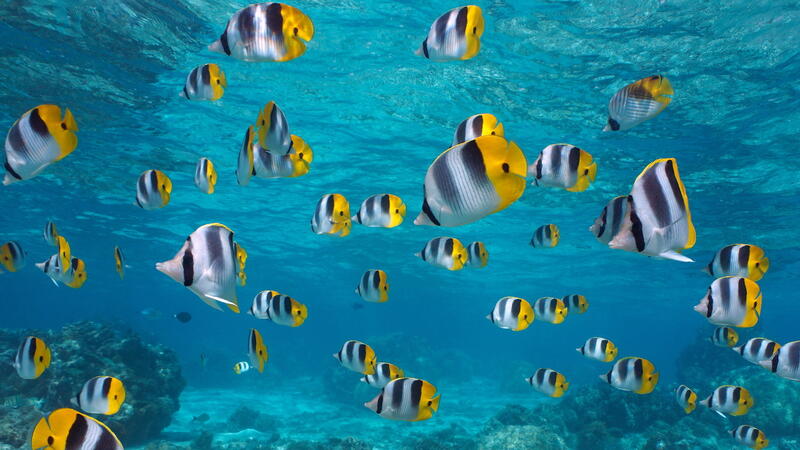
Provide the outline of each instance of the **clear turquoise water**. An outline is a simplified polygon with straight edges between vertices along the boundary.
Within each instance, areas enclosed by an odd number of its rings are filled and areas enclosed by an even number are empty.
[[[566,374],[574,386],[593,383],[608,367],[582,359],[573,349],[592,336],[612,337],[624,354],[652,359],[662,374],[660,392],[673,388],[678,354],[700,333],[713,329],[692,307],[712,280],[700,271],[719,247],[743,241],[764,247],[773,265],[761,284],[766,299],[760,325],[742,336],[767,335],[780,343],[797,339],[798,221],[800,98],[798,94],[800,11],[795,2],[595,1],[478,1],[487,22],[480,55],[467,62],[436,64],[413,55],[433,19],[456,4],[354,0],[293,2],[314,20],[317,32],[304,57],[282,64],[239,62],[205,50],[240,4],[232,1],[119,2],[38,0],[0,3],[0,65],[2,72],[0,123],[9,126],[25,111],[44,102],[70,107],[80,126],[78,150],[34,179],[0,189],[0,241],[18,240],[28,253],[28,266],[18,274],[0,276],[3,303],[0,328],[55,328],[74,320],[89,319],[121,323],[178,351],[191,389],[224,388],[253,393],[285,389],[302,396],[304,383],[315,393],[337,363],[330,357],[346,339],[398,339],[395,355],[377,354],[436,384],[443,396],[441,411],[428,423],[414,425],[414,432],[441,427],[454,417],[468,427],[484,422],[510,400],[529,405],[540,397],[515,385],[520,371],[548,366]],[[455,126],[467,116],[484,112],[494,113],[531,162],[548,143],[568,142],[590,151],[599,165],[597,181],[583,194],[529,186],[521,200],[504,211],[470,225],[448,230],[412,225],[422,201],[422,183],[427,166],[450,143]],[[697,246],[686,252],[697,264],[660,261],[605,248],[586,230],[610,197],[627,193],[634,178],[649,161],[662,157],[677,157],[698,233]],[[302,328],[291,329],[208,308],[187,290],[153,269],[154,263],[172,257],[190,231],[208,222],[225,222],[249,252],[247,286],[238,290],[243,306],[261,289],[275,289],[309,305],[309,318]],[[241,136],[260,108],[272,99],[286,112],[291,128],[315,150],[311,174],[297,179],[255,180],[247,187],[237,186],[234,173]],[[391,230],[356,227],[348,238],[338,239],[311,234],[309,221],[318,197],[333,191],[347,196],[354,211],[367,195],[386,192],[402,196],[409,208],[406,224]],[[661,116],[624,133],[602,134],[608,98],[623,85],[657,72],[668,76],[677,94]],[[484,318],[499,297],[513,295],[531,299],[576,293],[587,295],[591,309],[557,326],[538,322],[522,333],[503,332]],[[56,288],[33,265],[52,253],[40,234],[46,220],[53,219],[88,267],[90,281],[81,289]],[[488,268],[451,273],[428,266],[413,256],[429,238],[443,235],[485,242],[491,255]],[[220,63],[230,83],[222,100],[211,105],[184,101],[178,95],[188,71],[205,62]],[[362,423],[347,434],[334,418],[320,419],[309,437],[355,435],[373,441],[385,438],[386,429],[410,434],[407,426],[390,424],[359,405],[373,395],[370,391],[346,412]],[[163,210],[145,211],[133,206],[137,175],[152,167],[166,172],[175,183],[171,203]],[[261,329],[271,354],[267,376],[234,376],[230,368],[245,357],[247,332],[252,326]],[[370,267],[390,273],[391,302],[352,309],[359,275]],[[205,196],[191,184],[195,162],[203,155],[213,160],[220,175],[216,194]],[[556,222],[563,238],[555,250],[535,250],[527,244],[535,227]],[[131,267],[122,282],[113,270],[113,246],[121,246]],[[269,407],[274,415],[296,416],[298,405],[288,400]],[[168,317],[179,311],[189,311],[195,319],[184,326]],[[150,321],[138,312],[151,306],[167,317]],[[198,371],[199,353],[209,355],[209,369]],[[340,407],[319,396],[316,401],[321,409]],[[474,401],[482,407],[454,411]]]

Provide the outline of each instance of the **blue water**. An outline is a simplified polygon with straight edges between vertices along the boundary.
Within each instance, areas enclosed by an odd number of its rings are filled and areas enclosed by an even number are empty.
[[[667,396],[675,385],[680,353],[714,328],[692,309],[713,279],[699,271],[723,245],[744,242],[764,247],[772,266],[760,284],[765,298],[759,326],[740,332],[744,338],[766,335],[780,343],[798,339],[798,221],[800,98],[798,94],[800,10],[794,1],[611,1],[477,0],[487,23],[480,54],[469,62],[435,63],[413,55],[435,17],[458,4],[369,0],[294,0],[314,22],[317,31],[304,56],[286,63],[245,63],[205,50],[242,3],[230,1],[37,1],[0,3],[1,127],[9,127],[23,112],[45,102],[71,108],[80,127],[78,150],[37,177],[0,189],[0,241],[17,240],[28,253],[28,264],[20,273],[0,275],[0,328],[53,329],[85,318],[127,328],[177,351],[189,386],[171,432],[204,409],[218,420],[220,389],[256,406],[267,396],[277,399],[262,407],[277,417],[302,417],[302,430],[282,429],[281,435],[312,440],[351,436],[388,448],[401,445],[390,437],[432,432],[456,422],[472,435],[507,403],[530,405],[543,400],[520,379],[542,366],[565,373],[573,385],[612,390],[596,380],[609,366],[582,358],[573,350],[593,335],[612,338],[625,356],[645,356],[659,368],[662,409],[678,408]],[[532,163],[545,145],[565,141],[590,151],[598,165],[597,181],[583,194],[529,186],[521,199],[506,210],[469,225],[450,229],[415,226],[426,168],[448,146],[458,122],[483,111],[495,114]],[[677,157],[697,232],[697,245],[684,253],[698,263],[683,264],[607,249],[586,230],[610,198],[627,193],[634,178],[652,159]],[[155,262],[171,258],[194,228],[212,221],[226,223],[249,253],[247,285],[237,291],[244,311],[258,290],[273,289],[306,303],[310,314],[304,326],[292,329],[207,307],[187,290],[154,269]],[[442,394],[441,410],[425,424],[387,422],[361,406],[376,390],[337,402],[319,394],[338,363],[331,357],[346,339],[396,341],[389,355],[374,343],[379,360],[389,360],[434,383]],[[238,187],[234,173],[242,134],[270,99],[284,109],[292,130],[315,150],[311,172],[304,178],[254,181]],[[312,234],[308,225],[318,198],[335,191],[348,197],[353,213],[368,195],[387,192],[401,196],[410,209],[403,225],[391,230],[355,226],[351,235],[342,239]],[[602,133],[608,99],[622,86],[651,74],[667,75],[675,89],[674,100],[660,116],[624,133]],[[538,321],[521,333],[496,329],[485,317],[500,296],[528,298],[585,294],[590,310],[557,326]],[[49,218],[69,240],[74,254],[86,260],[89,279],[82,289],[56,288],[34,265],[53,253],[40,234]],[[414,256],[429,239],[444,235],[485,242],[491,256],[488,268],[451,272],[429,266]],[[229,81],[224,97],[216,103],[188,102],[178,96],[189,70],[208,61],[221,65]],[[175,184],[169,206],[148,212],[134,205],[136,178],[146,169],[161,169]],[[247,331],[254,326],[262,332],[271,357],[265,374],[234,375],[230,367],[246,358]],[[391,296],[387,304],[362,303],[353,292],[362,272],[371,268],[383,268],[390,276]],[[220,176],[216,193],[208,197],[193,186],[194,164],[201,155],[212,159]],[[549,222],[560,226],[561,244],[542,251],[527,246],[534,229]],[[123,282],[114,271],[113,246],[121,246],[130,266]],[[193,321],[183,325],[170,317],[181,310],[192,313]],[[164,313],[153,320],[139,313],[149,307]],[[200,371],[199,354],[208,355],[207,369]],[[349,420],[316,412],[338,411]],[[713,432],[729,447],[721,427]]]

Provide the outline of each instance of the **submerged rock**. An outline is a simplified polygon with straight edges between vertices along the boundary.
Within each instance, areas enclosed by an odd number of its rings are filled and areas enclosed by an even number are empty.
[[[39,379],[33,380],[22,380],[9,364],[0,364],[0,431],[0,442],[19,447],[28,443],[30,432],[41,417],[55,409],[75,406],[70,402],[88,379],[100,375],[114,376],[123,381],[127,393],[125,402],[117,414],[110,416],[100,415],[96,417],[109,426],[126,446],[140,444],[156,437],[170,422],[172,414],[179,409],[178,397],[185,386],[176,354],[164,346],[145,343],[134,332],[88,321],[68,325],[57,331],[19,330],[0,330],[0,360],[11,361],[21,340],[28,335],[35,335],[43,339],[52,350],[52,364]],[[10,398],[16,401],[3,402]]]

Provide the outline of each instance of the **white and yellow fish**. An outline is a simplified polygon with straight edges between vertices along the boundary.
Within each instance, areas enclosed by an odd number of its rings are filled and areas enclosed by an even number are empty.
[[[616,92],[609,102],[608,108],[609,112],[607,123],[603,131],[617,131],[629,129],[660,114],[670,104],[674,90],[666,76],[655,75],[637,81],[626,86]]]
[[[430,27],[428,35],[416,52],[417,55],[436,61],[466,60],[475,57],[480,49],[480,39],[484,31],[484,23],[481,8],[474,5],[469,5],[450,10],[436,19]]]

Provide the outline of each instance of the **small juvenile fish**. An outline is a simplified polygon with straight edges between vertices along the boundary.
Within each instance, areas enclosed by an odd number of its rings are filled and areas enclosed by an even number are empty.
[[[647,255],[684,262],[694,262],[678,252],[695,246],[696,234],[692,220],[685,188],[680,178],[676,160],[672,158],[663,158],[651,162],[635,180],[631,193],[627,198],[628,209],[618,232],[608,244],[612,248],[641,253]]]
[[[405,376],[402,369],[393,364],[384,362],[381,362],[377,364],[375,373],[370,375],[365,375],[361,380],[371,386],[381,389],[391,381]]]
[[[0,268],[0,273],[2,273],[4,269],[10,272],[15,272],[23,268],[26,262],[26,256],[24,251],[18,242],[14,241],[10,241],[0,246],[0,264],[3,264]]]
[[[233,368],[234,373],[238,375],[244,373],[248,371],[252,368],[251,364],[246,361],[242,361],[235,364]]]
[[[723,326],[732,326],[746,328],[755,326],[758,322],[762,307],[762,295],[759,285],[750,279],[739,277],[724,277],[716,280],[709,286],[707,293],[693,309],[699,313],[704,315],[711,324]]]
[[[800,381],[800,341],[793,341],[782,346],[778,352],[774,354],[771,359],[759,362],[759,364],[777,375],[790,380],[796,381]]]
[[[628,196],[619,196],[612,199],[603,209],[600,215],[589,229],[600,242],[607,245],[619,231],[622,223],[628,211]]]
[[[43,232],[44,239],[48,244],[53,246],[57,246],[57,237],[59,236],[56,225],[52,220],[48,220],[45,225]]]
[[[561,397],[567,390],[570,384],[566,379],[564,375],[552,369],[540,368],[530,377],[525,379],[535,390],[547,396],[555,398]]]
[[[659,373],[655,372],[655,366],[649,361],[643,358],[633,357],[628,357],[618,360],[610,371],[604,375],[600,375],[600,378],[619,390],[630,391],[640,394],[648,394],[652,392],[657,384],[659,377]]]
[[[115,450],[123,450],[123,447],[116,435],[103,423],[89,416],[69,408],[62,408],[54,411],[39,421],[34,429],[31,439],[31,449],[48,449]]]
[[[362,342],[354,340],[349,340],[344,343],[342,347],[338,352],[332,355],[340,362],[342,366],[350,370],[366,375],[373,375],[376,371],[376,356],[374,350],[368,345]]]
[[[265,364],[268,360],[269,355],[268,354],[267,348],[264,343],[261,334],[255,329],[251,329],[249,334],[248,343],[248,355],[253,366],[258,369],[259,373],[263,373]]]
[[[719,347],[734,347],[737,343],[739,339],[738,333],[733,329],[729,327],[717,327],[712,335],[711,340],[713,344]]]
[[[514,331],[520,331],[526,329],[534,320],[534,312],[529,302],[521,298],[506,296],[497,301],[493,310],[485,317],[501,329],[508,329]]]
[[[194,178],[194,182],[197,188],[202,192],[208,194],[213,194],[215,189],[215,185],[217,181],[217,173],[214,164],[208,159],[204,157],[201,157],[196,166]]]
[[[169,203],[172,189],[172,182],[164,173],[159,170],[151,170],[146,171],[141,174],[137,182],[136,204],[140,207],[146,210],[160,209]]]
[[[730,434],[740,443],[753,449],[759,450],[765,448],[769,445],[769,439],[767,439],[765,433],[758,428],[748,425],[741,425],[730,431]]]
[[[451,147],[439,155],[429,167],[426,174],[423,187],[424,195],[422,210],[415,220],[415,225],[426,225],[452,227],[468,224],[505,209],[521,197],[526,186],[525,173],[527,164],[524,154],[516,144],[498,136],[488,135]]]
[[[406,206],[398,196],[390,194],[376,194],[363,201],[357,213],[352,217],[352,221],[369,227],[377,227],[392,228],[401,224],[406,214]]]
[[[79,128],[70,110],[66,108],[62,119],[60,106],[45,104],[32,109],[23,114],[10,128],[5,141],[5,160],[4,167],[6,172],[3,182],[4,186],[15,182],[30,179],[36,176],[52,163],[59,161],[73,152],[77,145],[77,137],[75,133]]]
[[[754,281],[758,281],[762,278],[769,268],[769,259],[766,257],[763,249],[757,246],[748,244],[733,244],[722,248],[715,254],[712,260],[704,270],[709,274],[717,278],[725,276],[739,276],[748,278]]]
[[[600,337],[592,337],[587,340],[582,347],[576,348],[577,351],[588,358],[603,362],[610,362],[614,360],[618,353],[618,349],[613,342],[608,339]]]
[[[79,407],[83,411],[90,414],[97,414],[112,415],[117,413],[125,400],[126,392],[123,383],[119,379],[108,376],[97,376],[86,382],[80,392],[72,399],[72,403]]]
[[[42,339],[32,336],[28,336],[22,342],[19,347],[12,365],[16,370],[19,376],[24,379],[35,379],[41,376],[44,371],[48,368],[51,362],[51,352],[49,348]]]
[[[464,266],[468,257],[466,250],[463,245],[458,239],[446,237],[438,237],[428,241],[423,249],[415,255],[431,265],[444,268],[452,271],[461,270]]]
[[[186,312],[178,312],[180,313],[176,313],[173,317],[177,320],[182,323],[187,323],[191,321],[192,317],[190,313]]]
[[[771,361],[776,353],[780,350],[781,346],[779,343],[765,338],[758,337],[750,339],[743,345],[731,348],[741,355],[744,359],[753,364],[760,365],[762,361]]]
[[[684,385],[680,385],[675,391],[676,401],[686,414],[689,414],[695,410],[697,403],[698,395],[692,390]]]
[[[568,313],[568,309],[562,300],[554,297],[543,297],[536,300],[533,307],[535,315],[541,320],[554,324],[559,324],[564,321]]]
[[[359,295],[362,299],[369,302],[382,303],[388,301],[389,287],[387,275],[385,271],[377,269],[370,269],[363,274],[359,283],[354,292]]]
[[[428,420],[438,410],[440,397],[437,393],[434,385],[424,380],[413,378],[400,378],[391,381],[385,385],[381,392],[372,400],[363,405],[382,417],[393,420],[415,421]]]
[[[311,221],[311,228],[314,233],[320,235],[324,234],[342,237],[349,235],[352,227],[349,204],[346,198],[339,194],[326,194],[320,199],[318,203]]]
[[[554,224],[550,224],[541,226],[535,230],[529,244],[535,248],[551,248],[558,245],[560,238],[560,233],[558,227]]]
[[[183,245],[173,258],[156,264],[156,269],[184,286],[196,295],[205,303],[214,309],[221,310],[219,303],[223,303],[235,313],[239,313],[238,299],[236,291],[238,266],[237,254],[235,247],[233,230],[218,222],[201,226],[188,236]]]
[[[209,63],[194,68],[188,75],[183,89],[180,95],[189,100],[196,100],[203,101],[207,100],[214,101],[218,100],[224,95],[224,89],[227,85],[225,74],[217,64]]]
[[[543,149],[534,163],[528,169],[528,176],[533,177],[533,184],[537,186],[553,187],[560,188],[573,192],[585,191],[596,178],[597,166],[592,157],[588,152],[570,144],[551,144]]]
[[[248,313],[259,319],[267,319],[277,324],[286,326],[295,327],[302,325],[308,316],[307,306],[290,297],[271,290],[260,291],[254,298],[252,305]]]
[[[574,310],[576,313],[581,314],[585,313],[588,310],[589,304],[585,296],[578,294],[574,294],[572,295],[568,295],[562,298],[562,300],[567,308],[568,312]]]
[[[115,268],[121,279],[124,279],[124,274],[126,266],[125,263],[125,259],[123,254],[121,250],[118,246],[114,246],[114,250]]]
[[[488,263],[489,254],[483,242],[476,242],[469,243],[466,250],[468,257],[466,264],[467,267],[481,268],[485,267]]]
[[[480,39],[484,30],[484,23],[481,8],[474,5],[469,5],[450,10],[436,19],[430,27],[428,35],[419,48],[415,53],[433,61],[467,60],[477,55],[480,49]]]
[[[494,115],[486,113],[471,116],[463,121],[457,126],[451,146],[455,146],[481,136],[490,135],[494,135],[504,137],[504,130],[503,126]]]
[[[626,86],[616,92],[609,102],[608,108],[609,112],[607,123],[603,131],[615,131],[626,130],[655,117],[665,109],[670,102],[674,91],[668,79],[660,75],[655,75],[637,81]]]
[[[745,414],[754,406],[755,401],[749,391],[742,386],[724,385],[715,389],[709,397],[699,403],[708,407],[723,416],[727,414],[734,416],[740,416]]]
[[[305,42],[311,41],[314,34],[314,26],[310,18],[297,8],[282,3],[272,2],[264,2],[250,5],[237,11],[229,20],[225,29],[218,40],[209,45],[209,50],[231,56],[242,61],[255,62],[284,62],[301,56],[306,50]]]

